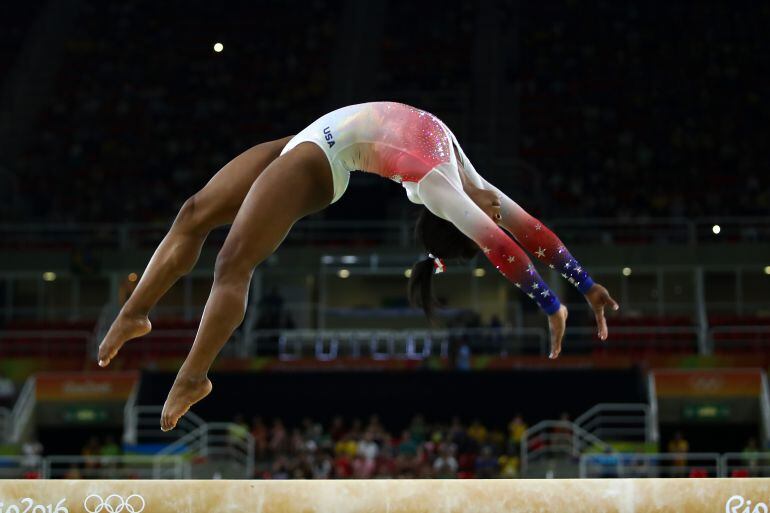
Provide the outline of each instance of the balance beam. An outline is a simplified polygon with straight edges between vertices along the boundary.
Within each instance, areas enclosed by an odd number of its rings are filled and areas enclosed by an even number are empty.
[[[630,513],[664,512],[681,513],[765,513],[770,501],[770,479],[615,479],[593,480],[450,480],[220,481],[0,480],[0,513],[216,513],[221,512],[296,513],[508,513],[575,512]]]

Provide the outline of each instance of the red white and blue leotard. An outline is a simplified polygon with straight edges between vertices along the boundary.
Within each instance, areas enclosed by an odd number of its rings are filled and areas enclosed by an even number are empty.
[[[334,180],[334,203],[345,193],[351,171],[371,172],[400,183],[404,186],[411,202],[424,205],[434,214],[452,223],[479,246],[486,256],[501,273],[534,300],[548,314],[556,312],[561,303],[537,272],[528,256],[516,242],[585,293],[593,284],[591,277],[572,256],[553,232],[479,175],[446,125],[430,113],[400,103],[388,102],[373,102],[341,108],[320,118],[294,137],[286,146],[284,153],[303,142],[313,142],[325,152],[329,160]],[[496,192],[501,200],[502,219],[499,226],[464,193],[460,172],[477,187]],[[511,232],[516,243],[501,227]]]

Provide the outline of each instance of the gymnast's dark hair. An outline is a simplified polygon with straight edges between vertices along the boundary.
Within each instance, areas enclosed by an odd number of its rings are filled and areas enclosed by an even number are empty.
[[[415,226],[415,239],[429,253],[443,260],[465,261],[473,258],[478,251],[478,246],[461,232],[451,223],[432,214],[428,209],[423,207],[420,213]],[[412,305],[423,309],[427,317],[432,321],[436,304],[432,288],[432,278],[434,271],[434,258],[427,257],[413,264],[408,284],[408,296]]]

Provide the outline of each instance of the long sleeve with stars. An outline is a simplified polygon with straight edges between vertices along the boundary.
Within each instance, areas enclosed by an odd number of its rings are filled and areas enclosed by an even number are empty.
[[[557,272],[585,295],[594,283],[591,277],[578,261],[573,257],[558,237],[542,223],[528,213],[515,202],[503,193],[487,182],[485,188],[497,192],[500,198],[502,210],[502,224],[515,238],[518,243],[541,261]]]
[[[550,315],[558,311],[561,305],[559,300],[538,273],[527,255],[518,244],[469,198],[455,180],[450,179],[455,171],[448,166],[440,172],[430,173],[417,184],[417,191],[424,205],[434,214],[449,221],[468,237],[476,243],[500,273],[524,292],[527,296],[535,301],[546,314]]]
[[[460,154],[460,164],[467,177],[477,186],[497,193],[501,203],[502,217],[501,225],[513,235],[517,242],[539,260],[558,272],[564,278],[577,288],[581,293],[586,294],[594,283],[587,271],[581,265],[570,253],[562,242],[554,233],[538,220],[532,216],[513,200],[483,178],[475,169],[458,144],[457,147]]]

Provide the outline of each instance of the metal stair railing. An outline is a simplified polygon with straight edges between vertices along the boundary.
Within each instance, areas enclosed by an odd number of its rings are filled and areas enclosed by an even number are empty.
[[[124,412],[124,442],[129,443],[150,443],[167,444],[172,443],[205,424],[202,418],[192,412],[187,412],[179,421],[175,430],[164,432],[160,430],[160,423],[162,406],[154,405],[135,405],[135,395],[127,402]]]
[[[255,444],[253,436],[239,425],[232,423],[213,422],[204,424],[180,438],[157,453],[157,456],[168,456],[183,453],[192,458],[202,457],[209,461],[218,460],[225,460],[240,465],[243,469],[243,478],[251,478],[254,473],[254,458]],[[163,478],[162,472],[158,471],[158,478]],[[190,467],[187,472],[192,472]],[[186,477],[192,477],[191,473]]]
[[[33,375],[26,380],[10,414],[10,422],[8,426],[8,441],[12,443],[19,443],[34,411],[36,403],[36,380]]]
[[[534,462],[542,459],[577,458],[588,449],[596,449],[602,451],[612,451],[612,447],[591,433],[570,421],[552,420],[546,420],[536,424],[525,431],[520,444],[522,474],[525,474],[529,465]]]
[[[640,403],[599,403],[575,419],[574,423],[586,431],[603,440],[628,441],[651,441],[653,436],[650,411],[649,405]]]

